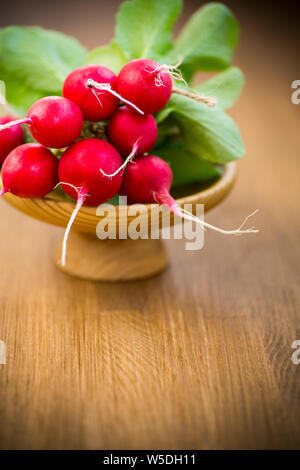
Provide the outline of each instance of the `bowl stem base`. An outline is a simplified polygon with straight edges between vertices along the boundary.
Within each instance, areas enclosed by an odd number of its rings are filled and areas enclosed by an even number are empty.
[[[145,239],[131,240],[132,239],[120,240],[100,240],[93,235],[72,231],[68,240],[66,266],[61,266],[61,242],[55,255],[55,263],[60,270],[72,276],[88,280],[97,281],[107,281],[112,282],[138,280],[156,275],[165,269],[168,264],[168,256],[162,240]]]

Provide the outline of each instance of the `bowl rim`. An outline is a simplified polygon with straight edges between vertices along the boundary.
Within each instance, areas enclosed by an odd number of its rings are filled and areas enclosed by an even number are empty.
[[[231,187],[235,180],[237,171],[236,162],[230,162],[223,165],[224,170],[221,176],[212,182],[207,188],[192,194],[178,198],[174,198],[179,205],[188,204],[194,204],[204,202],[209,200],[218,193],[222,193],[227,187]],[[62,201],[49,198],[32,199],[38,201],[45,201],[58,204],[59,206],[66,207],[75,206],[77,202],[67,201]],[[99,206],[83,206],[80,211],[84,210],[86,213],[90,213],[94,215],[95,209]],[[137,206],[141,205],[147,208],[148,210],[159,205],[158,203],[136,203],[133,205]],[[124,204],[121,208],[129,207],[134,204]],[[120,206],[114,204],[114,208],[118,211]],[[102,205],[109,204],[108,200]]]
[[[75,206],[75,202],[63,201],[46,198],[38,198],[34,199],[17,197],[8,192],[2,196],[7,203],[23,213],[43,222],[62,227],[66,226]],[[234,184],[236,177],[236,162],[231,162],[223,166],[224,170],[222,175],[207,188],[201,191],[176,199],[176,203],[182,207],[186,204],[190,206],[189,209],[193,214],[197,208],[197,204],[203,204],[205,212],[222,202],[230,192]],[[114,212],[111,216],[116,218],[119,227],[127,224],[139,215],[143,217],[152,217],[164,207],[156,202],[151,204],[113,205]],[[97,211],[98,207],[105,206],[105,203],[95,207],[83,206],[79,211],[73,224],[74,229],[88,233],[95,234],[95,228],[100,220],[106,216]],[[175,215],[171,214],[171,224],[173,224]]]

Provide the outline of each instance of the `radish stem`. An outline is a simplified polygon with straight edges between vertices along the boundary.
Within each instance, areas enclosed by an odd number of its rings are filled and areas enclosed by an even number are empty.
[[[209,97],[204,96],[196,94],[174,86],[171,92],[181,95],[203,103],[210,107],[214,107],[217,103],[217,101],[215,98]]]

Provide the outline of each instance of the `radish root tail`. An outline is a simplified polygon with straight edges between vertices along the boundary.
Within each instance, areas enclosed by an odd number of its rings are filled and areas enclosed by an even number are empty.
[[[248,229],[243,230],[243,228],[250,217],[254,216],[258,211],[258,209],[246,217],[242,223],[237,229],[231,230],[225,230],[210,224],[199,218],[194,215],[188,211],[179,207],[175,200],[171,197],[169,193],[165,192],[160,194],[154,194],[154,197],[157,202],[162,204],[166,206],[170,211],[182,218],[196,223],[202,226],[203,230],[210,229],[220,233],[227,235],[240,235],[248,233],[257,233],[260,231],[252,227]]]
[[[183,76],[179,68],[182,62],[181,58],[176,65],[170,65],[164,64],[159,66],[152,71],[149,71],[150,74],[156,74],[155,81],[156,86],[160,87],[161,86],[165,86],[162,80],[161,76],[161,72],[168,72],[171,77],[174,81],[179,81],[184,83],[186,87],[189,87]],[[194,100],[205,104],[210,107],[214,107],[217,102],[216,98],[203,96],[180,88],[177,88],[174,84],[172,91],[174,93],[182,95]]]
[[[33,121],[29,118],[25,118],[23,119],[11,121],[5,124],[1,125],[0,126],[0,131],[11,127],[15,125],[26,124],[31,124],[32,122]]]
[[[131,102],[125,99],[115,91],[112,89],[110,84],[108,83],[99,83],[95,81],[92,79],[88,79],[87,82],[87,87],[92,89],[93,91],[93,88],[98,90],[101,91],[106,91],[110,93],[116,97],[124,103],[133,108],[138,112],[144,116],[144,112],[139,108]]]
[[[92,87],[91,90],[94,95],[96,98],[101,107],[103,108],[103,105],[94,87]]]
[[[258,212],[258,209],[251,214],[246,217],[242,223],[237,229],[231,230],[225,230],[210,224],[196,217],[191,213],[177,206],[177,207],[173,212],[178,215],[187,220],[198,223],[198,224],[202,225],[203,229],[210,229],[223,234],[228,235],[237,235],[237,236],[248,233],[258,233],[259,230],[252,227],[248,229],[242,230],[246,223],[249,218]]]
[[[61,261],[61,265],[64,266],[66,265],[67,243],[70,231],[73,223],[76,217],[84,202],[87,195],[87,189],[85,188],[76,188],[78,195],[76,206],[72,213],[67,226],[64,234],[62,246]],[[68,183],[64,183],[62,184],[66,184]]]
[[[153,70],[148,72],[151,74],[155,74],[156,75],[155,79],[155,83],[157,87],[165,86],[162,80],[161,75],[162,72],[166,72],[169,73],[170,77],[174,80],[182,82],[187,86],[188,86],[179,68],[182,62],[181,58],[176,65],[170,65],[166,64],[160,65]]]
[[[116,175],[125,168],[128,164],[128,163],[132,162],[135,156],[138,149],[138,142],[140,141],[141,137],[140,137],[134,144],[131,152],[123,163],[114,173],[110,174],[105,173],[101,168],[100,170],[101,172],[104,176],[112,178],[112,177]]]

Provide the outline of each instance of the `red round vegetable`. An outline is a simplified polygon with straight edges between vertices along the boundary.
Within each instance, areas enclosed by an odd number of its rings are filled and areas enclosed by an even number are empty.
[[[129,163],[125,170],[120,194],[126,195],[130,204],[139,203],[148,203],[161,202],[161,198],[162,194],[164,197],[168,194],[172,184],[173,176],[170,166],[163,160],[156,156],[150,155],[137,158],[133,163]]]
[[[20,145],[24,142],[24,133],[21,125],[17,125],[6,129],[0,130],[0,164],[2,164],[4,160],[11,151],[16,147]],[[0,125],[3,125],[15,120],[12,116],[7,115],[0,117]]]
[[[83,204],[90,206],[96,206],[112,198],[118,191],[121,185],[123,175],[120,173],[111,178],[104,176],[101,171],[102,170],[106,173],[111,173],[118,169],[122,162],[121,156],[115,148],[109,143],[105,141],[91,138],[92,139],[83,139],[74,144],[64,152],[59,162],[59,179],[65,192],[76,201],[78,194],[75,188],[79,189],[84,187],[87,191],[87,195]],[[69,185],[63,184],[68,183]]]
[[[154,117],[151,115],[140,115],[124,106],[115,112],[109,121],[108,128],[108,135],[110,142],[124,155],[128,155],[132,150],[135,143],[137,147],[136,155],[141,155],[149,151],[155,144],[157,137],[157,126]]]
[[[133,103],[146,114],[153,114],[159,111],[166,105],[170,98],[172,93],[172,80],[169,72],[164,70],[160,64],[150,59],[136,59],[127,63],[121,70],[118,77],[117,84],[118,93],[127,100]]]
[[[83,119],[81,111],[79,107],[69,99],[57,96],[48,96],[37,101],[32,105],[27,114],[27,118],[22,119],[5,124],[0,130],[10,128],[15,125],[28,124],[28,128],[35,139],[41,144],[47,147],[54,148],[63,148],[73,143],[79,136],[81,132],[83,123]]]
[[[1,195],[8,191],[17,196],[25,198],[40,198],[51,192],[57,183],[57,177],[58,161],[51,151],[40,144],[34,143],[28,143],[15,148],[7,157],[4,162],[2,169],[2,175],[3,187]]]
[[[83,120],[82,114],[78,106],[70,100],[62,97],[54,96],[49,96],[39,100],[32,105],[27,114],[27,117],[30,118],[29,129],[34,138],[39,142],[47,147],[54,148],[63,148],[73,143],[79,136],[82,130]]]
[[[59,179],[64,190],[68,195],[77,201],[76,205],[66,228],[63,241],[62,248],[61,264],[64,266],[66,262],[66,254],[67,242],[71,227],[82,205],[95,206],[105,202],[114,196],[119,190],[121,185],[123,174],[118,172],[117,174],[111,177],[106,176],[101,172],[111,173],[117,170],[120,166],[122,162],[121,156],[113,146],[107,142],[97,139],[83,139],[74,144],[64,152],[59,162]]]
[[[63,96],[75,102],[80,108],[85,119],[91,121],[98,121],[106,119],[115,111],[119,103],[119,99],[109,92],[104,90],[100,91],[95,90],[93,87],[88,87],[88,81],[89,79],[102,84],[109,84],[112,90],[116,91],[117,76],[110,70],[106,67],[99,65],[87,65],[76,69],[69,74],[65,80],[63,87]]]

